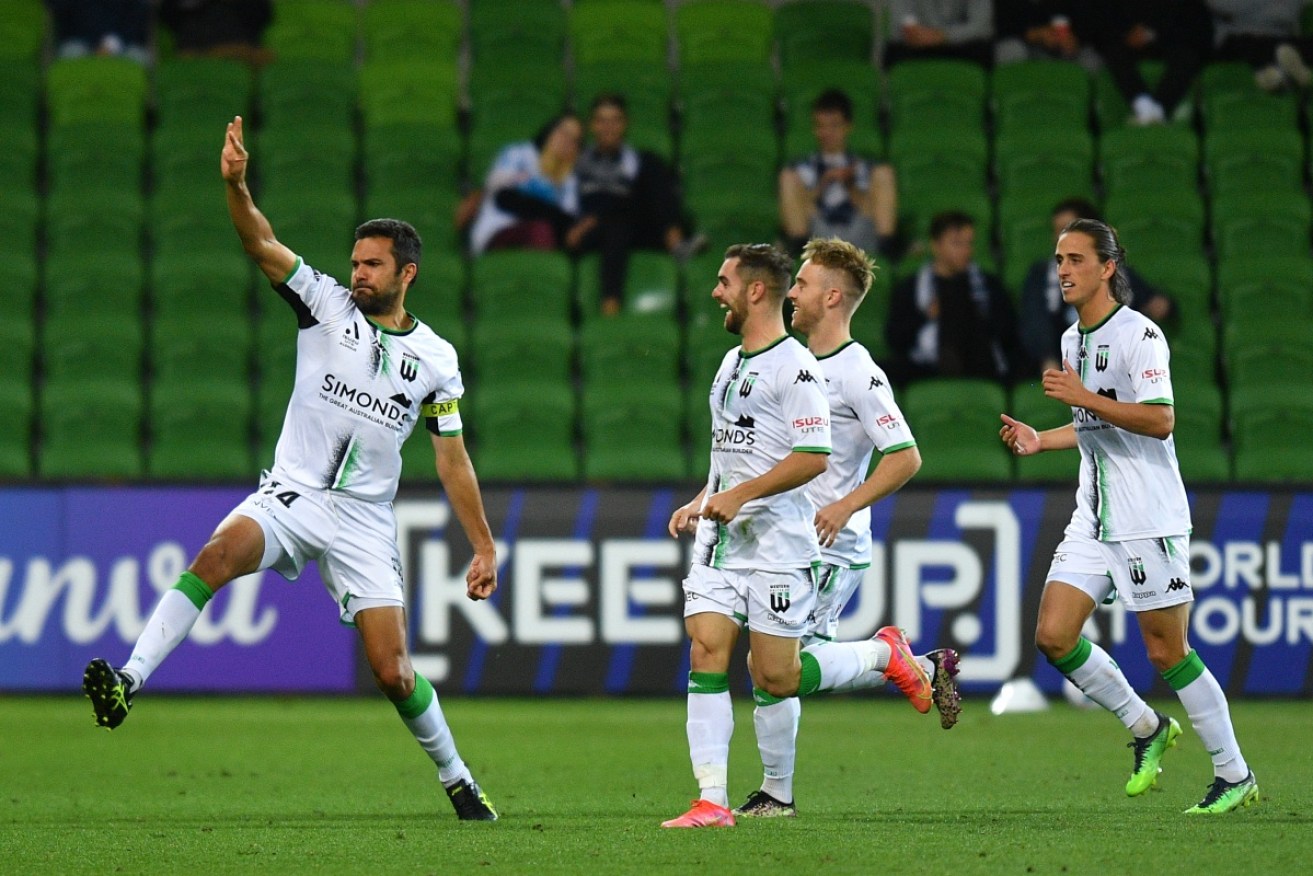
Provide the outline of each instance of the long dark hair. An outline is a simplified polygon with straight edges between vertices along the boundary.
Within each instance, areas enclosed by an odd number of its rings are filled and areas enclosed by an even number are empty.
[[[1120,304],[1129,306],[1132,300],[1132,291],[1124,270],[1126,252],[1120,244],[1115,228],[1102,221],[1088,218],[1077,218],[1068,223],[1063,229],[1061,233],[1080,232],[1090,237],[1094,244],[1096,253],[1101,262],[1113,261],[1115,266],[1114,272],[1109,281],[1112,297]]]

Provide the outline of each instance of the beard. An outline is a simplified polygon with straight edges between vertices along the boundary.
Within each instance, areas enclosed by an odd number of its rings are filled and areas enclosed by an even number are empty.
[[[352,290],[351,297],[357,308],[364,314],[368,316],[376,316],[388,313],[393,310],[401,294],[400,286],[392,286],[382,290],[376,290],[358,287]]]
[[[727,332],[737,335],[741,334],[743,319],[734,309],[727,310],[724,322],[724,326]]]

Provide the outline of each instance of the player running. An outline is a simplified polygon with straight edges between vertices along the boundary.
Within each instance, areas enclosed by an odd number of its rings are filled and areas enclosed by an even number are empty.
[[[1081,461],[1076,508],[1051,563],[1039,610],[1035,644],[1049,661],[1091,699],[1117,716],[1133,735],[1134,765],[1125,792],[1138,797],[1156,784],[1162,758],[1183,732],[1176,720],[1147,706],[1106,651],[1080,634],[1096,606],[1114,591],[1137,619],[1149,659],[1177,695],[1212,760],[1215,778],[1202,800],[1185,814],[1219,814],[1257,802],[1259,789],[1237,743],[1224,691],[1186,640],[1191,601],[1189,546],[1190,512],[1173,447],[1174,412],[1168,346],[1158,325],[1127,306],[1132,294],[1123,272],[1125,254],[1112,228],[1097,220],[1075,219],[1060,234],[1055,256],[1064,301],[1075,308],[1079,318],[1062,336],[1063,367],[1043,372],[1044,394],[1071,407],[1074,423],[1041,432],[1004,414],[1000,437],[1017,456],[1078,447]]]
[[[815,522],[822,558],[814,619],[802,645],[836,639],[839,618],[871,562],[870,506],[894,493],[911,479],[922,465],[916,442],[893,397],[886,376],[862,345],[850,337],[851,318],[872,284],[874,267],[866,253],[849,242],[833,238],[809,240],[802,253],[804,261],[788,297],[793,306],[792,327],[806,336],[807,344],[823,370],[831,417],[832,451],[826,471],[806,485],[806,491],[816,509]],[[795,817],[792,786],[801,703],[797,698],[776,699],[758,691],[753,723],[764,768],[763,782],[734,813],[752,817]],[[961,707],[956,682],[958,655],[948,648],[915,658],[932,678],[933,700],[945,730],[955,725]],[[885,669],[864,673],[843,689],[850,690],[883,686],[890,674],[906,668],[902,661],[892,661]],[[908,647],[897,627],[884,627],[875,635],[894,651]],[[876,449],[882,454],[875,468],[865,477]]]
[[[405,295],[419,271],[421,241],[410,224],[390,219],[372,220],[356,228],[350,289],[310,267],[278,240],[265,216],[255,206],[246,183],[247,158],[240,117],[229,123],[220,162],[229,212],[244,249],[293,310],[299,328],[295,382],[271,471],[262,477],[259,489],[237,506],[155,608],[125,665],[118,670],[101,658],[89,662],[82,685],[93,706],[97,724],[110,730],[120,725],[151,674],[185,638],[213,594],[236,577],[271,568],[292,581],[312,559],[339,608],[342,622],[356,626],[375,681],[437,767],[438,777],[461,820],[493,821],[498,815],[460,757],[432,684],[414,672],[407,649],[403,586],[392,503],[401,471],[400,447],[421,417],[431,435],[438,474],[451,507],[475,551],[466,579],[469,599],[484,600],[496,590],[496,556],[475,473],[464,446],[458,403],[464,390],[454,348],[405,309]]]

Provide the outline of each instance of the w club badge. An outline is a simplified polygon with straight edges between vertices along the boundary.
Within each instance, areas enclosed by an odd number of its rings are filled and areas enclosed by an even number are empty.
[[[1109,345],[1098,345],[1095,358],[1095,366],[1097,371],[1102,372],[1107,369],[1109,358]]]
[[[399,367],[400,376],[408,382],[414,381],[418,375],[418,359],[409,353],[405,353],[402,357]]]
[[[1137,585],[1143,584],[1147,579],[1144,564],[1142,558],[1138,557],[1130,557],[1128,561],[1131,579]]]
[[[769,603],[771,611],[781,614],[785,613],[789,609],[791,602],[791,595],[789,583],[783,584],[774,584],[770,586]]]

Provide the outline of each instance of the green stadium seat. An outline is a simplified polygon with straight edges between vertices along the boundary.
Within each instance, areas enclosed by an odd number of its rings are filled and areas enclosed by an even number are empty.
[[[644,315],[663,314],[667,319],[674,320],[679,301],[679,268],[674,259],[664,251],[632,250],[629,257],[622,311],[626,315]],[[599,317],[601,293],[598,255],[589,255],[578,263],[577,298],[581,315],[585,322]]]
[[[1094,141],[1092,136],[1080,129],[1062,132],[1062,149],[1053,149],[1054,134],[1049,130],[1019,127],[1008,133],[999,133],[993,141],[995,174],[1001,198],[1013,195],[1047,197],[1056,203],[1053,192],[1066,192],[1062,197],[1078,196],[1093,200]]]
[[[39,149],[36,126],[11,125],[0,129],[0,176],[7,180],[14,197],[25,199],[36,194]]]
[[[1211,313],[1212,307],[1211,293],[1213,285],[1212,267],[1211,262],[1193,253],[1145,252],[1137,245],[1129,252],[1127,263],[1152,285],[1174,298],[1179,308],[1204,313]]]
[[[771,7],[760,0],[688,0],[675,8],[674,19],[680,67],[690,64],[729,61],[750,63],[768,63],[771,59],[774,35],[774,13]]]
[[[251,394],[248,382],[211,379],[153,384],[150,394],[150,434],[148,471],[151,478],[175,480],[208,480],[249,478],[256,467],[251,446]]]
[[[38,335],[35,319],[30,309],[14,309],[9,312],[6,319],[0,322],[0,383],[11,382],[30,383],[34,370]]]
[[[157,190],[149,206],[149,225],[153,257],[207,258],[211,255],[241,253],[241,246],[223,203],[211,203],[197,190],[181,186],[162,192]]]
[[[583,65],[577,64],[574,69],[574,103],[581,113],[587,112],[598,93],[611,92],[623,95],[627,103],[629,123],[627,140],[637,148],[651,150],[670,161],[674,153],[671,129],[671,113],[674,81],[667,67],[639,61],[612,61]]]
[[[1218,387],[1212,382],[1177,382],[1177,363],[1173,361],[1174,421],[1173,436],[1175,449],[1182,476],[1186,483],[1225,483],[1231,479],[1231,460],[1223,441],[1224,419],[1222,396]]]
[[[681,68],[678,91],[682,122],[681,155],[685,157],[691,148],[699,148],[703,151],[743,152],[742,144],[746,139],[764,152],[772,151],[766,145],[776,140],[775,125],[777,90],[774,71],[768,64],[708,62]],[[726,137],[726,130],[735,130],[736,136]]]
[[[1204,166],[1210,193],[1216,198],[1263,191],[1298,191],[1302,185],[1305,148],[1302,135],[1297,130],[1255,131],[1244,129],[1226,129],[1209,132],[1204,139]]]
[[[128,191],[138,193],[142,187],[145,152],[145,134],[139,125],[120,122],[70,124],[50,131],[45,150],[47,187],[48,195],[58,198],[78,199],[84,191],[91,189]],[[216,171],[212,175],[211,182],[219,176]],[[212,170],[215,165],[212,153]]]
[[[39,64],[47,33],[46,9],[41,0],[9,0],[4,11],[6,32],[4,41],[0,41],[0,61],[11,62],[16,66],[24,65],[35,68]]]
[[[683,445],[683,394],[676,383],[623,381],[603,383],[588,381],[585,386],[581,408],[581,424],[584,442],[583,475],[588,481],[683,481],[689,476],[688,460]]]
[[[1011,389],[1011,406],[1003,412],[1041,431],[1072,424],[1072,408],[1046,396],[1038,381],[1020,382]],[[1073,483],[1077,480],[1080,466],[1079,454],[1074,452],[1047,452],[1025,457],[1014,457],[1017,480],[1027,483]],[[1003,423],[996,417],[998,424],[994,431],[994,440],[1001,442],[997,434]],[[916,436],[920,438],[922,432],[916,430],[917,424],[909,419]]]
[[[978,133],[983,134],[987,86],[985,71],[978,65],[966,61],[946,60],[916,60],[899,63],[889,71],[887,81],[891,128],[895,136],[910,129],[938,133],[944,141],[951,143],[964,134],[974,137]]]
[[[563,253],[526,250],[495,250],[482,255],[472,262],[471,297],[479,320],[502,318],[518,319],[530,314],[545,320],[570,321],[573,297],[573,266]]]
[[[401,476],[403,484],[433,484],[437,482],[436,459],[432,436],[422,418],[415,426],[411,434],[403,443],[401,450],[402,465]],[[462,438],[467,434],[463,430]]]
[[[252,324],[246,317],[221,319],[203,315],[176,315],[155,319],[152,324],[150,357],[153,378],[157,386],[167,384],[202,384],[210,381],[249,384]]]
[[[48,118],[52,129],[68,124],[91,122],[111,122],[145,124],[147,85],[146,71],[140,64],[121,57],[92,57],[56,60],[48,66],[46,84]]]
[[[1000,384],[982,380],[933,379],[920,381],[907,386],[900,395],[900,406],[918,443],[923,463],[917,482],[938,483],[967,481],[986,482],[1010,481],[1012,477],[1012,456],[999,439],[1000,414],[1008,410],[1007,393]]]
[[[1269,131],[1298,130],[1299,116],[1299,105],[1293,94],[1269,94],[1262,91],[1253,83],[1251,75],[1249,90],[1224,90],[1205,94],[1201,99],[1200,104],[1205,128],[1210,131],[1233,130],[1245,130],[1250,132]]]
[[[874,39],[874,18],[871,6],[859,0],[792,0],[776,7],[774,18],[774,32],[782,69],[787,72],[796,65],[810,63],[819,58],[870,64]]]
[[[85,188],[78,190],[66,189],[52,193],[45,200],[46,217],[45,234],[48,260],[61,260],[65,258],[95,258],[123,255],[125,246],[133,250],[132,255],[136,256],[140,240],[145,207],[140,191],[112,189]]]
[[[39,223],[40,203],[35,193],[16,192],[12,195],[6,194],[4,209],[0,211],[0,253],[6,261],[6,270],[17,271],[10,277],[20,288],[10,287],[12,305],[22,308],[34,298],[36,274],[35,263]]]
[[[11,479],[26,479],[32,474],[31,432],[32,428],[33,400],[31,384],[15,375],[0,370],[0,404],[6,412],[6,416],[0,420],[0,482]]]
[[[445,258],[458,257],[459,244],[455,226],[455,212],[460,199],[454,189],[446,187],[444,182],[423,176],[407,187],[389,186],[370,187],[367,191],[363,214],[366,219],[379,218],[397,218],[408,222],[417,230],[425,246],[425,263],[440,255]]]
[[[456,330],[464,330],[466,323],[466,278],[464,261],[460,256],[445,252],[434,243],[426,240],[419,273],[406,294],[406,309],[417,316],[461,351],[462,347],[452,336]]]
[[[541,320],[527,315],[520,319],[482,320],[473,327],[471,340],[474,353],[474,371],[479,386],[495,386],[520,382],[530,378],[536,381],[569,384],[572,377],[575,342],[573,328],[567,323]]]
[[[1280,386],[1295,380],[1307,387],[1307,374],[1313,373],[1313,346],[1309,345],[1308,338],[1313,335],[1313,321],[1286,319],[1277,323],[1230,320],[1223,324],[1223,345],[1227,377],[1233,391],[1251,388]]]
[[[509,70],[488,71],[497,75],[472,75],[469,87],[471,103],[468,169],[472,176],[481,179],[500,150],[510,143],[529,140],[541,126],[562,113],[566,106],[568,91],[564,71],[559,61],[535,66],[520,65]]]
[[[1106,68],[1093,75],[1093,107],[1097,125],[1102,132],[1109,132],[1120,129],[1128,125],[1133,117],[1131,109]],[[1164,65],[1161,61],[1152,61],[1139,62],[1139,70],[1147,86],[1152,89],[1161,78]],[[1189,117],[1192,112],[1192,108],[1188,100],[1183,100],[1176,111]],[[1174,114],[1172,127],[1186,120]]]
[[[595,386],[605,383],[650,383],[677,382],[679,374],[680,333],[675,321],[665,315],[637,315],[593,320],[584,324],[579,334],[579,354],[580,372],[588,385]]]
[[[369,60],[361,67],[359,82],[362,118],[366,128],[398,124],[430,123],[450,127],[455,127],[458,89],[458,71],[454,63],[443,63],[427,58],[411,60],[408,52],[402,60],[384,59]]]
[[[703,197],[696,191],[690,191],[686,203],[698,218],[699,231],[707,236],[709,252],[722,253],[730,245],[748,242],[769,242],[775,239],[778,222],[777,201],[769,189]],[[707,290],[707,296],[716,276],[712,273]]]
[[[320,126],[312,131],[289,126],[280,128],[264,127],[258,133],[250,147],[254,165],[258,169],[261,199],[272,196],[293,198],[298,193],[308,190],[323,190],[335,192],[355,192],[356,137],[350,128]]]
[[[888,260],[881,256],[876,258],[876,272],[870,289],[852,318],[850,326],[852,336],[866,347],[877,364],[887,362],[888,352],[885,336],[885,325],[888,316],[892,287],[893,270]]]
[[[348,129],[352,126],[357,100],[357,75],[353,66],[334,61],[306,58],[280,58],[261,70],[257,85],[262,125],[272,128],[309,127],[316,128],[338,126]]]
[[[278,239],[303,258],[305,262],[343,282],[349,282],[349,260],[354,241],[354,230],[359,220],[359,209],[353,190],[336,189],[325,186],[306,190],[279,189],[275,192],[262,193],[257,202],[270,221]]]
[[[469,5],[469,33],[473,66],[477,69],[490,66],[511,65],[523,62],[551,62],[561,65],[568,28],[568,16],[559,0],[522,0],[516,3],[513,14],[508,14],[505,5],[494,0],[470,0]]]
[[[457,132],[444,126],[433,124],[405,124],[378,127],[366,130],[361,146],[361,153],[367,199],[376,189],[393,194],[418,188],[455,194],[459,191],[461,143]]]
[[[155,318],[181,317],[216,319],[248,319],[251,312],[251,295],[253,272],[251,263],[236,246],[233,251],[208,255],[186,254],[167,254],[154,257],[149,265],[152,307]]]
[[[717,151],[720,147],[713,141],[703,146],[701,139],[695,143],[687,143],[683,151],[682,169],[687,206],[703,223],[714,215],[736,211],[740,202],[757,200],[773,214],[776,210],[775,198],[776,166],[773,156],[759,150]]]
[[[1313,467],[1313,446],[1307,439],[1313,428],[1313,401],[1308,394],[1306,381],[1299,381],[1279,392],[1272,386],[1254,386],[1251,391],[1233,390],[1230,399],[1231,424],[1234,454],[1234,473],[1237,481],[1284,484],[1306,482]]]
[[[571,5],[569,23],[575,64],[587,65],[601,62],[630,61],[665,66],[667,59],[668,28],[665,5],[635,0],[599,0]]]
[[[91,316],[124,314],[136,318],[141,311],[144,270],[138,251],[110,251],[87,254],[72,249],[56,255],[48,256],[45,263],[44,282],[44,298],[47,317],[84,314]]]
[[[1120,241],[1129,254],[1174,254],[1203,258],[1204,222],[1205,210],[1203,200],[1192,186],[1178,191],[1126,191],[1109,197],[1105,204],[1105,216],[1108,222],[1118,229]]]
[[[388,0],[363,5],[361,27],[366,59],[418,57],[454,66],[457,61],[464,30],[462,9],[454,0]]]
[[[1286,317],[1298,319],[1313,316],[1313,258],[1302,256],[1281,258],[1246,254],[1220,260],[1217,269],[1217,295],[1221,314],[1227,320],[1277,322]]]
[[[869,61],[855,60],[824,60],[805,63],[799,62],[782,69],[781,86],[785,123],[785,158],[798,158],[811,154],[816,148],[812,127],[812,104],[821,93],[834,88],[842,90],[853,103],[853,124],[849,139],[849,147],[854,153],[878,158],[885,153],[877,115],[880,93],[879,74]],[[853,6],[846,0],[816,0],[822,5]],[[805,4],[795,3],[780,10],[800,8]],[[820,58],[830,58],[828,54],[819,54]]]
[[[9,59],[0,55],[0,110],[10,122],[6,127],[34,131],[38,122],[38,114],[42,101],[41,78],[42,69],[39,65],[30,61]]]
[[[175,126],[160,125],[153,129],[150,135],[149,166],[152,179],[152,201],[161,197],[166,199],[175,192],[184,192],[183,198],[194,205],[205,196],[209,196],[213,209],[226,217],[227,212],[222,200],[215,195],[215,190],[221,185],[218,158],[223,145],[224,127],[179,125]]]
[[[1307,258],[1310,254],[1310,229],[1313,225],[1313,209],[1306,194],[1301,191],[1273,191],[1255,190],[1214,199],[1212,203],[1212,232],[1217,258],[1224,259],[1239,256],[1247,257],[1261,255],[1276,257]]]
[[[1104,132],[1100,142],[1100,162],[1105,188],[1110,198],[1123,192],[1194,191],[1197,184],[1199,156],[1198,139],[1188,127],[1172,125],[1130,126]]]
[[[141,318],[133,313],[107,313],[89,315],[76,311],[47,317],[42,328],[40,354],[45,380],[64,383],[110,378],[125,382],[141,380],[145,332]]]
[[[578,477],[579,467],[574,441],[575,401],[573,390],[569,385],[556,382],[526,380],[512,384],[494,385],[481,384],[469,394],[472,411],[467,420],[476,437],[471,456],[483,482],[572,481]]]
[[[358,27],[358,18],[355,0],[279,0],[276,16],[264,35],[264,43],[279,61],[290,60],[311,60],[350,65],[355,61]]]
[[[48,381],[41,392],[39,420],[42,434],[39,446],[37,472],[41,478],[49,480],[127,479],[140,477],[143,472],[141,423],[143,399],[139,380],[123,381],[79,378],[68,382]],[[88,416],[88,410],[95,410],[95,416]]]
[[[237,114],[249,120],[254,88],[254,78],[250,65],[234,59],[214,58],[175,58],[159,61],[154,76],[156,120],[159,124],[207,127],[214,132],[216,142],[221,146],[224,127]]]
[[[991,78],[991,101],[993,108],[995,128],[998,135],[1042,134],[1052,144],[1058,137],[1065,149],[1072,133],[1087,132],[1090,118],[1091,81],[1088,73],[1078,63],[1052,60],[1032,60],[997,66]]]

